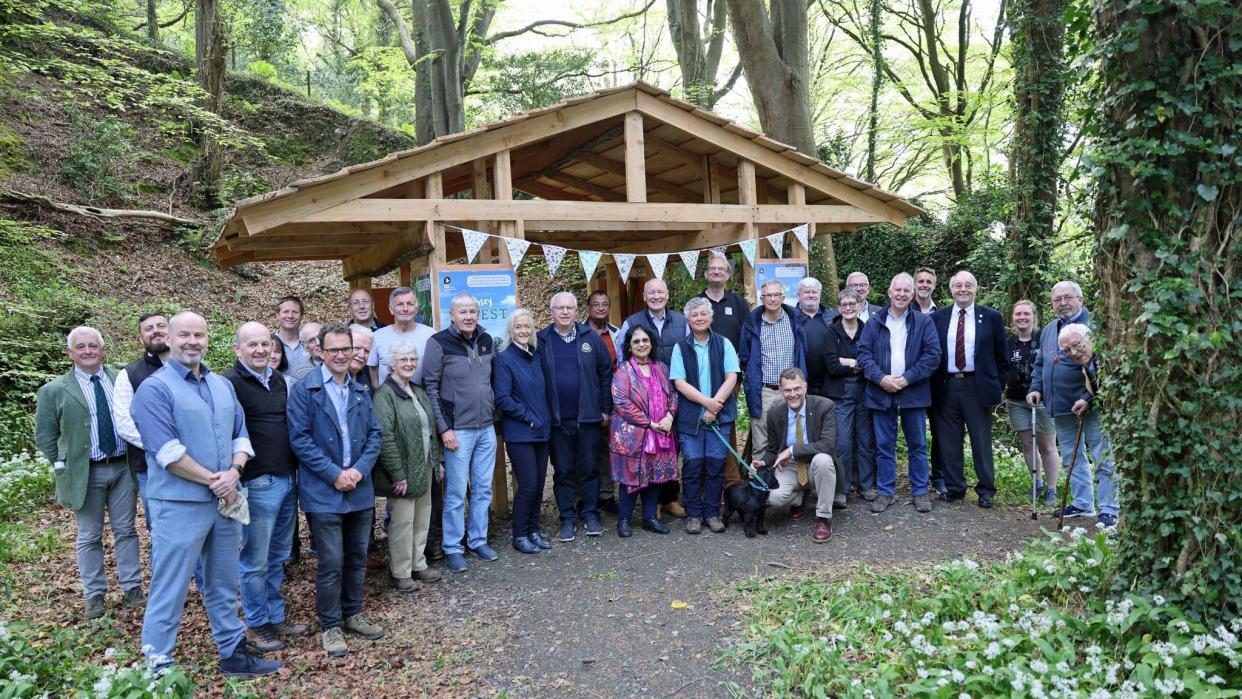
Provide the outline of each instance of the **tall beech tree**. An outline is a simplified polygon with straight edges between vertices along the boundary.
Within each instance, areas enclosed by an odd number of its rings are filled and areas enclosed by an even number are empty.
[[[1064,0],[1013,0],[1010,18],[1014,79],[1015,125],[1011,154],[1012,190],[1014,201],[1014,222],[1006,231],[1011,253],[1012,270],[1008,276],[1010,301],[1041,298],[1049,286],[1047,277],[1050,245],[1055,232],[1059,171],[1062,162],[1063,106],[1065,87],[1064,47],[1065,39]]]
[[[1242,156],[1238,136],[1242,131],[1242,72],[1239,68],[1242,22],[1236,3],[1211,0],[1103,0],[1095,10],[1101,85],[1094,136],[1097,183],[1095,266],[1101,293],[1096,309],[1103,322],[1102,404],[1116,451],[1123,509],[1117,590],[1159,594],[1213,623],[1235,618],[1242,607],[1242,415],[1242,300],[1237,269],[1242,256]]]
[[[727,5],[725,0],[706,0],[701,24],[698,0],[666,0],[669,32],[677,57],[682,76],[683,94],[685,99],[705,109],[711,110],[717,101],[731,90],[742,72],[741,62],[737,64],[723,86],[716,85],[727,32]]]
[[[816,155],[809,91],[808,22],[806,0],[728,0],[734,39],[763,131],[766,135],[783,142],[810,156]]]

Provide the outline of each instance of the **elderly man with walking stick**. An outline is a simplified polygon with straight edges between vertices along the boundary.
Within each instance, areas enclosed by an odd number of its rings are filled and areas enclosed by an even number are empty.
[[[1096,389],[1095,364],[1092,352],[1088,310],[1084,307],[1081,287],[1074,282],[1062,281],[1053,287],[1052,302],[1057,317],[1043,328],[1040,337],[1040,350],[1036,356],[1027,401],[1032,406],[1045,403],[1054,420],[1062,459],[1068,464],[1067,478],[1072,501],[1053,513],[1056,517],[1096,517],[1099,525],[1108,529],[1116,526],[1119,513],[1111,445],[1094,404]],[[1087,451],[1091,458],[1088,466]]]

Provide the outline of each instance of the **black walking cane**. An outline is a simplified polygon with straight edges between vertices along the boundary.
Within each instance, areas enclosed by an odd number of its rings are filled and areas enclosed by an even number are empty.
[[[1067,470],[1065,488],[1062,494],[1061,501],[1061,506],[1059,514],[1058,531],[1062,530],[1065,516],[1066,499],[1069,493],[1070,487],[1070,481],[1079,450],[1085,419],[1085,413],[1078,416],[1076,437],[1071,461]]]
[[[1031,484],[1031,510],[1030,517],[1033,521],[1038,519],[1036,499],[1037,500],[1037,476],[1039,468],[1038,460],[1039,456],[1037,441],[1038,437],[1037,424],[1037,406],[1031,406],[1032,416],[1032,443],[1030,464]]]

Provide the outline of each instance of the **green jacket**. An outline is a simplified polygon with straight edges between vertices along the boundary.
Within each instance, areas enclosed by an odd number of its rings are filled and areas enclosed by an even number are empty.
[[[381,451],[377,467],[372,474],[376,494],[397,498],[392,489],[393,483],[407,480],[406,497],[416,498],[426,494],[431,484],[433,472],[439,464],[441,456],[440,440],[431,422],[434,418],[429,398],[422,387],[411,384],[413,398],[401,391],[390,378],[376,390],[373,397],[374,412],[381,427]],[[429,422],[422,421],[413,403],[416,399],[422,408]],[[423,438],[429,432],[429,454],[424,453]]]
[[[51,381],[40,388],[37,395],[36,428],[36,443],[39,450],[51,463],[64,462],[64,468],[55,471],[56,499],[59,504],[75,511],[80,510],[83,506],[89,481],[90,441],[90,413],[85,395],[72,371]],[[114,369],[105,367],[106,374],[114,381],[118,371]]]

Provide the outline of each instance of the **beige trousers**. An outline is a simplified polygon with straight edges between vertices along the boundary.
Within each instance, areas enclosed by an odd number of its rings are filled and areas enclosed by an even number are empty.
[[[832,457],[826,454],[817,454],[811,461],[808,468],[808,485],[813,487],[817,494],[816,516],[831,520],[836,483],[836,472]],[[804,491],[797,483],[797,465],[791,462],[775,472],[779,487],[769,493],[769,505],[773,507],[784,507],[801,504]]]
[[[431,488],[424,495],[416,498],[404,497],[387,497],[387,506],[391,516],[388,538],[390,563],[390,569],[394,578],[410,578],[414,571],[425,570],[428,566],[425,556],[425,550],[430,525],[431,509]],[[434,482],[431,487],[438,486]]]

